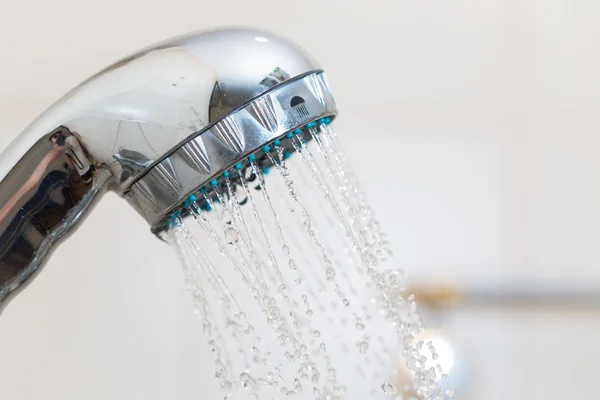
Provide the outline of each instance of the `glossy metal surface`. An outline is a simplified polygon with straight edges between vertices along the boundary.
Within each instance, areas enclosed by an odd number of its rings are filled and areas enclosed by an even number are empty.
[[[158,44],[120,61],[91,78],[70,92],[28,127],[10,150],[19,158],[39,139],[61,125],[80,135],[88,151],[98,163],[109,166],[121,191],[127,189],[144,173],[148,166],[159,161],[185,140],[272,87],[291,78],[320,69],[303,51],[290,42],[267,33],[251,30],[224,30],[185,36]],[[5,174],[0,170],[0,179]]]
[[[187,35],[157,44],[118,62],[89,79],[63,97],[28,127],[0,157],[0,303],[17,290],[37,271],[54,244],[80,220],[106,187],[125,196],[152,225],[192,187],[267,141],[312,118],[335,113],[335,106],[319,66],[302,50],[288,41],[268,33],[245,29],[230,29]],[[289,98],[296,91],[301,94],[309,108],[296,115]]]
[[[82,219],[111,179],[111,175],[106,167],[95,164],[81,145],[79,138],[64,127],[59,128],[40,139],[10,171],[0,184],[0,276],[0,310],[5,299],[22,287],[38,270],[53,247],[78,221]]]
[[[336,114],[336,107],[329,90],[323,73],[313,73],[284,84],[256,99],[211,127],[186,143],[154,167],[133,185],[131,190],[124,195],[128,200],[153,227],[162,219],[169,210],[180,205],[188,195],[207,183],[213,177],[218,176],[226,169],[276,139],[295,129],[319,118]]]

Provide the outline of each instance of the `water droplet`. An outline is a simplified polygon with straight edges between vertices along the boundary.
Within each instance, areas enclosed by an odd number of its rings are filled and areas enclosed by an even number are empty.
[[[236,229],[232,227],[227,227],[225,230],[225,235],[229,241],[228,243],[231,244],[237,243],[239,239],[239,235]]]
[[[232,384],[230,381],[224,381],[221,386],[224,391],[229,395],[231,394]]]
[[[357,346],[360,353],[362,354],[366,354],[369,348],[369,346],[368,342],[364,341],[360,342],[359,342]]]
[[[256,384],[256,382],[253,377],[249,374],[245,372],[241,374],[240,375],[240,382],[244,388],[249,390],[253,389]]]
[[[316,372],[312,375],[311,380],[311,381],[313,384],[317,384],[319,381],[320,376],[318,372]]]
[[[329,380],[334,381],[336,380],[336,373],[334,369],[329,369],[328,372],[328,376]]]
[[[343,303],[344,306],[348,307],[350,303],[348,299],[344,299],[342,303]]]
[[[336,274],[335,270],[331,267],[328,267],[326,270],[326,279],[330,281],[334,279],[336,275]]]
[[[397,391],[394,385],[391,384],[387,382],[381,385],[382,392],[388,395],[393,395],[397,393]]]

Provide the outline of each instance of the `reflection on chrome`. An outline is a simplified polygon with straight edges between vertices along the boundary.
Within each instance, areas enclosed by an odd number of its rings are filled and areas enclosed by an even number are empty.
[[[41,259],[50,250],[50,246],[73,224],[80,218],[82,212],[101,189],[110,174],[101,167],[99,172],[75,133],[70,132],[68,128],[60,126],[36,143],[11,170],[0,184],[0,226],[1,230],[0,245],[0,301],[34,274]]]

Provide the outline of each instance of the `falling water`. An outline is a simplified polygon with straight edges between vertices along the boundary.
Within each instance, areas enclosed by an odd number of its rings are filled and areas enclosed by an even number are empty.
[[[414,395],[424,399],[447,399],[451,397],[439,378],[445,374],[435,363],[436,353],[432,345],[414,341],[423,328],[413,297],[404,295],[405,287],[402,272],[388,265],[391,255],[388,243],[333,131],[327,123],[312,123],[305,131],[298,130],[264,148],[260,156],[252,155],[192,195],[183,205],[184,219],[179,211],[171,215],[165,237],[176,250],[184,266],[186,282],[206,339],[213,352],[215,376],[225,398],[272,399],[286,397],[321,400],[406,399]],[[412,382],[400,381],[395,373],[401,354],[413,373]]]

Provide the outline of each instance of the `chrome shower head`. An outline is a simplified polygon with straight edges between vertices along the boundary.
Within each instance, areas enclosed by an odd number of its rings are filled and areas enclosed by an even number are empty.
[[[245,169],[248,157],[264,164],[270,161],[262,153],[264,147],[291,134],[305,134],[304,127],[329,123],[336,114],[336,108],[323,71],[305,52],[293,44],[272,34],[253,30],[229,29],[189,35],[162,42],[118,62],[94,76],[67,94],[29,126],[0,157],[0,308],[8,297],[22,288],[39,269],[59,239],[74,228],[106,189],[113,190],[127,199],[158,233],[168,227],[170,213],[178,210],[190,195],[231,169]]]

